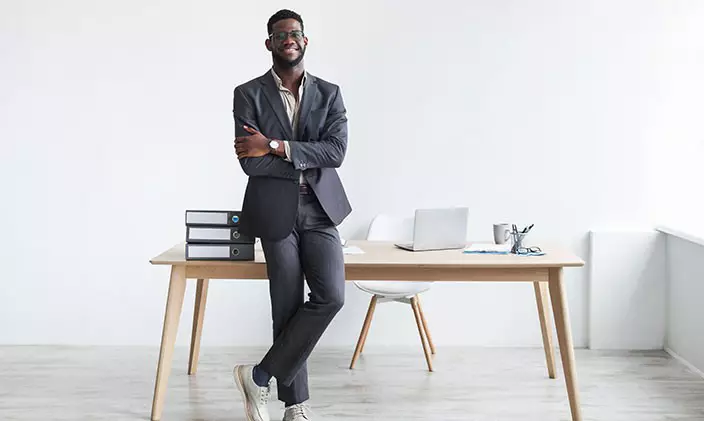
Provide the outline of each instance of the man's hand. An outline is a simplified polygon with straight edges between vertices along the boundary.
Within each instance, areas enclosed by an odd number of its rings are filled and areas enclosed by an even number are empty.
[[[240,159],[248,157],[259,157],[267,155],[269,152],[269,140],[259,132],[254,129],[247,126],[242,126],[246,131],[251,134],[250,136],[238,137],[235,140],[235,148],[237,156]]]

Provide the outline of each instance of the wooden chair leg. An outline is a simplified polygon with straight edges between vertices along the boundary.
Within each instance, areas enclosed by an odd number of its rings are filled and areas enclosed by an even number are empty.
[[[368,309],[369,317],[369,321],[364,332],[364,336],[361,339],[361,346],[359,352],[361,354],[365,346],[368,335],[373,317],[378,300],[378,296],[374,295],[370,301],[370,305],[371,313]],[[366,322],[366,316],[365,319]]]
[[[425,334],[427,340],[432,354],[436,354],[436,350],[429,330],[425,316],[421,306],[420,297],[416,294],[417,305],[421,318],[422,324]]]
[[[433,370],[430,350],[425,338],[424,331],[422,324],[421,317],[418,305],[418,301],[416,296],[411,298],[411,304],[414,314],[416,321],[426,360],[428,368],[428,370],[432,372]]]
[[[197,285],[193,321],[189,361],[188,374],[192,375],[196,373],[197,369],[204,316],[209,279],[197,279]]]
[[[362,351],[367,338],[368,333],[371,322],[375,309],[377,302],[378,297],[375,294],[371,299],[370,303],[363,325],[356,347],[355,351],[351,360],[350,369],[353,369],[355,363]]]

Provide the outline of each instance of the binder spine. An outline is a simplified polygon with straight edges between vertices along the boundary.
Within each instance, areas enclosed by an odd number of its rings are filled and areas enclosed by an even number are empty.
[[[190,243],[202,243],[225,244],[251,244],[255,243],[255,239],[249,236],[240,233],[238,227],[233,227],[227,228],[216,226],[187,226],[186,233],[186,241]]]
[[[228,226],[235,227],[240,225],[241,211],[209,210],[186,210],[185,215],[185,222],[186,226]]]
[[[254,260],[254,244],[221,244],[217,245],[211,244],[186,244],[186,252],[185,254],[186,260],[221,261],[250,261]]]
[[[255,261],[254,238],[240,233],[239,229],[240,225],[241,211],[213,210],[186,210],[185,214],[186,236],[185,256],[187,260],[234,261]]]

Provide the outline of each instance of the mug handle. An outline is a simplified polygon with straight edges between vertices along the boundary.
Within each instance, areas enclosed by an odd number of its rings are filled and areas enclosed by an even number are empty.
[[[508,241],[511,236],[511,233],[509,229],[507,228],[505,231],[505,235],[504,242]]]

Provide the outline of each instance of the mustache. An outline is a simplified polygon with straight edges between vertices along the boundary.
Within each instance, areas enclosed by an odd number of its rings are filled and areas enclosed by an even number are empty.
[[[296,66],[304,59],[306,49],[305,46],[297,45],[297,48],[300,52],[299,56],[293,60],[289,60],[284,57],[277,52],[282,51],[285,47],[272,51],[272,57],[275,62],[282,67],[287,68],[291,68]]]
[[[275,50],[280,51],[285,51],[286,49],[290,47],[294,47],[297,50],[302,51],[306,50],[304,46],[300,44],[295,43],[291,45],[284,45],[280,46]]]

